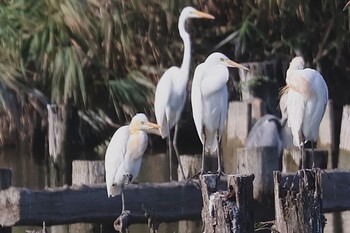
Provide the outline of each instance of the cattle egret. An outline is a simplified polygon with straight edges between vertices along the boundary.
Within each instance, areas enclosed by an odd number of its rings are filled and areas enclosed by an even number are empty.
[[[286,107],[287,113],[287,121],[288,125],[291,129],[293,138],[293,144],[301,149],[301,155],[304,159],[304,143],[311,140],[312,150],[312,157],[314,154],[314,142],[317,141],[319,133],[319,127],[324,114],[328,98],[328,88],[321,74],[316,70],[308,68],[304,68],[304,61],[302,57],[298,56],[293,58],[287,71],[286,78],[286,86],[283,91],[287,93]],[[302,164],[302,168],[304,169],[304,164]],[[314,166],[314,160],[313,162],[313,168]]]
[[[106,151],[105,158],[106,184],[108,197],[112,197],[121,194],[122,198],[122,210],[124,213],[125,207],[123,190],[125,185],[130,184],[137,176],[139,172],[143,155],[146,149],[148,142],[148,138],[147,133],[150,133],[152,129],[160,129],[159,125],[149,122],[147,118],[143,113],[138,113],[132,119],[130,125],[126,125],[119,128],[113,135]]]

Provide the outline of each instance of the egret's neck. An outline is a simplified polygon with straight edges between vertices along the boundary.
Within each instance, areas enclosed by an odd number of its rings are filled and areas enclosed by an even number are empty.
[[[186,74],[184,78],[186,78],[186,82],[188,79],[190,66],[191,52],[191,47],[190,36],[185,29],[185,24],[186,18],[184,17],[180,17],[178,25],[179,33],[181,38],[182,38],[184,45],[184,50],[182,63],[180,68],[183,72],[183,74]]]

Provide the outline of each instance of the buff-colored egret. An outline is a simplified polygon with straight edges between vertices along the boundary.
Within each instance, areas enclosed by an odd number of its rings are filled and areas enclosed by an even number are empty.
[[[186,91],[189,75],[191,55],[191,42],[189,33],[185,29],[185,23],[188,18],[198,18],[215,19],[212,15],[199,11],[192,7],[185,7],[182,11],[179,18],[178,25],[179,34],[183,41],[184,45],[184,50],[182,63],[180,67],[173,66],[166,70],[160,79],[156,87],[154,107],[157,123],[161,126],[160,133],[162,137],[167,139],[169,158],[170,180],[172,180],[172,147],[174,148],[182,174],[184,175],[183,169],[180,161],[176,143],[178,128],[177,124],[182,112],[186,98]],[[175,125],[173,140],[171,140],[170,131]]]
[[[125,207],[123,190],[125,185],[130,184],[138,175],[143,155],[146,149],[148,142],[148,138],[147,134],[153,129],[160,129],[159,125],[149,122],[147,118],[143,113],[138,113],[132,119],[130,125],[126,125],[121,127],[116,131],[111,139],[105,154],[105,162],[106,182],[108,198],[121,194],[122,202],[122,210],[124,213]]]
[[[194,120],[197,132],[202,143],[203,144],[201,174],[204,172],[204,162],[205,152],[209,152],[211,154],[216,153],[218,161],[218,174],[222,173],[219,150],[219,144],[224,128],[227,116],[228,100],[228,92],[226,84],[229,78],[229,72],[227,67],[235,67],[240,69],[249,70],[246,67],[231,60],[223,54],[218,52],[215,52],[209,55],[205,61],[197,66],[195,70],[192,86],[191,99],[193,115]]]
[[[348,1],[344,7],[343,10],[346,10],[350,5],[350,1]]]
[[[314,144],[317,140],[319,135],[319,129],[321,121],[323,117],[328,99],[328,89],[323,77],[318,71],[310,68],[304,68],[304,61],[302,57],[298,56],[293,58],[286,73],[286,86],[284,90],[287,94],[286,106],[287,110],[288,125],[291,129],[293,138],[293,144],[301,149],[302,161],[304,157],[304,143],[311,140],[313,166],[314,168]],[[302,163],[302,169],[306,165]]]

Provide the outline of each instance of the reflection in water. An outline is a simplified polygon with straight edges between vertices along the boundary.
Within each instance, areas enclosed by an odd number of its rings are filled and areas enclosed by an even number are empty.
[[[43,189],[47,184],[47,171],[45,157],[38,155],[35,156],[29,153],[28,150],[12,149],[8,149],[4,150],[0,150],[0,167],[11,168],[13,173],[12,176],[12,186],[23,187],[33,189]],[[140,172],[136,182],[166,182],[168,179],[168,157],[164,154],[146,154],[143,159]],[[350,210],[338,213],[326,213],[327,223],[325,229],[325,233],[350,233]],[[190,233],[201,232],[201,225],[197,222],[185,221],[181,221],[181,223],[164,223],[160,225],[159,232],[173,232]],[[130,232],[137,233],[150,232],[146,224],[135,224],[130,227]],[[37,229],[37,227],[13,227],[12,233],[23,232],[27,229]],[[185,226],[192,226],[190,230]]]

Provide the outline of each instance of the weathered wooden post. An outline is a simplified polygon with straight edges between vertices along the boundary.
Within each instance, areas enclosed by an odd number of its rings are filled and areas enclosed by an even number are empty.
[[[182,173],[179,167],[178,165],[178,181],[185,181],[190,178],[196,175],[200,171],[201,165],[201,161],[202,155],[200,154],[196,154],[194,155],[181,155],[180,158],[181,163],[183,167],[184,173],[186,177],[183,177]],[[189,233],[194,233],[201,232],[201,225],[199,220],[193,221],[183,220],[178,222],[178,232]],[[207,160],[204,164],[209,164]],[[210,156],[206,156],[207,159]]]
[[[299,233],[319,233],[323,232],[326,220],[323,214],[322,201],[322,190],[321,169],[315,169],[313,170],[299,170],[293,180],[281,180],[281,172],[275,171],[274,175],[275,211],[275,224],[274,228],[279,232],[288,233],[298,232]]]
[[[227,173],[235,173],[237,170],[237,159],[236,148],[240,148],[244,146],[247,137],[251,126],[252,110],[252,104],[246,102],[234,101],[229,103],[227,123],[226,124],[226,131],[223,136],[222,143],[223,157],[224,171]]]
[[[256,220],[260,221],[264,221],[273,219],[274,214],[273,191],[273,172],[281,170],[280,156],[276,147],[258,147],[254,148],[241,148],[237,149],[238,174],[254,174],[255,178],[253,184],[254,186],[253,195],[255,202],[254,211]]]
[[[349,169],[350,167],[350,163],[348,158],[350,157],[350,105],[347,105],[343,106],[343,111],[341,123],[340,139],[339,148],[339,155],[338,166],[336,166],[340,169]]]
[[[8,188],[12,185],[12,170],[10,169],[4,168],[0,168],[0,190],[4,190]],[[4,227],[0,226],[0,233],[11,233],[11,227]]]
[[[203,202],[202,217],[204,228],[204,232],[209,233],[250,233],[254,231],[253,212],[253,184],[254,174],[240,174],[228,175],[227,182],[227,190],[218,190],[219,184],[219,179],[217,174],[206,174],[200,176],[200,180]]]
[[[282,171],[283,173],[292,172],[297,172],[300,168],[301,170],[301,153],[299,148],[294,148],[292,149],[284,149],[282,159]],[[328,151],[323,149],[315,149],[314,152],[314,159],[315,167],[317,168],[326,169],[327,167],[328,155]],[[305,148],[305,154],[304,158],[305,168],[312,168],[312,149],[307,148],[306,150]]]
[[[333,104],[332,100],[329,100],[326,107],[325,113],[321,122],[319,132],[319,138],[317,147],[321,149],[324,149],[328,151],[328,164],[327,168],[331,169],[332,168],[336,168],[337,164],[338,158],[336,158],[335,149],[335,140],[334,119]]]
[[[104,176],[105,172],[104,165],[104,160],[94,161],[80,160],[76,160],[72,162],[72,185],[85,185],[103,183],[104,181]],[[97,233],[100,232],[100,224],[79,223],[69,224],[69,232],[87,232],[85,233],[93,232]]]

